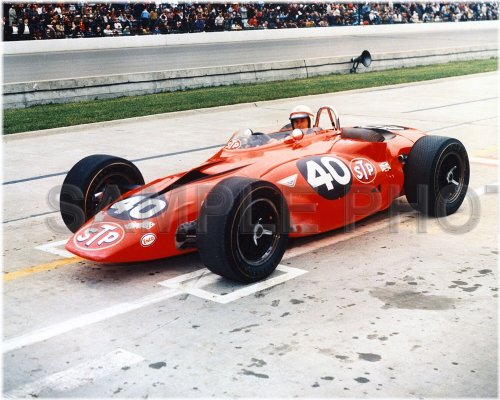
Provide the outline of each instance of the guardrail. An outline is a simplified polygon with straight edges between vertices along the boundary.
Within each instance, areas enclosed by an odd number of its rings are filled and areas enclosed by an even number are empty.
[[[349,73],[352,64],[349,56],[340,56],[311,59],[225,66],[115,75],[84,78],[5,84],[3,86],[3,105],[5,109],[14,108],[22,108],[40,104],[75,102],[164,92],[214,86],[262,82],[303,78],[334,73]],[[372,65],[367,69],[360,67],[359,72],[372,71],[441,63],[462,60],[482,59],[496,57],[498,53],[498,45],[486,45],[484,46],[465,47],[445,49],[372,54]]]

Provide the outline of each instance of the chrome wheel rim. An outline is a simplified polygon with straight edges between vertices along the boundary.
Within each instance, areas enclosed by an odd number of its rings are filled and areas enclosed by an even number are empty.
[[[438,175],[438,180],[437,182],[440,195],[447,203],[452,203],[460,197],[464,184],[465,175],[464,172],[464,164],[459,154],[452,152],[444,157],[440,164]]]
[[[260,266],[271,258],[277,248],[280,237],[280,217],[277,209],[275,205],[271,200],[265,199],[258,199],[246,205],[241,213],[236,234],[236,241],[238,252],[242,260],[249,265],[254,266]]]

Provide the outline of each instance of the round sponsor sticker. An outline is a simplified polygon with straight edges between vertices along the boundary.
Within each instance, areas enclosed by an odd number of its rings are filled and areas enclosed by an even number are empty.
[[[241,146],[241,141],[238,139],[232,139],[231,141],[230,139],[226,146],[226,149],[232,150],[237,149]]]
[[[363,183],[371,183],[375,179],[376,175],[376,171],[374,166],[369,160],[362,158],[355,158],[350,162],[350,166],[353,173],[357,180]]]
[[[72,240],[77,248],[87,251],[97,251],[113,247],[122,241],[125,235],[123,228],[118,224],[111,222],[107,222],[105,223],[97,223],[82,229],[75,234]]]
[[[143,247],[147,247],[151,245],[156,241],[156,237],[155,234],[151,233],[144,234],[141,238],[140,242]]]

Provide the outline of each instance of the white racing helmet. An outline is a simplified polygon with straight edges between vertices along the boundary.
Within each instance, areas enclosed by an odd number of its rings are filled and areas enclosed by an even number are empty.
[[[308,118],[309,120],[309,128],[313,127],[314,121],[314,114],[311,109],[307,106],[303,105],[299,105],[295,107],[294,107],[291,112],[289,118],[292,125],[293,127],[293,122],[295,119],[304,118]]]

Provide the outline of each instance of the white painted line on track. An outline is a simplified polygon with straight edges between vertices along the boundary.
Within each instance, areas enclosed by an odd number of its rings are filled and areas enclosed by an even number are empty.
[[[384,227],[390,228],[392,226],[396,226],[407,221],[417,214],[419,214],[415,211],[410,211],[408,212],[398,214],[399,220],[392,222],[387,219],[354,229],[353,231],[340,233],[333,237],[326,237],[307,244],[303,244],[297,247],[287,250],[283,259],[284,260],[303,255],[322,248],[352,239],[353,238],[384,229]],[[469,189],[474,191],[478,197],[487,194],[498,193],[498,183],[484,185],[477,189]]]
[[[212,273],[206,268],[191,273],[190,276],[183,275],[183,276],[160,282],[159,284],[169,288],[181,290],[191,295],[223,304],[229,303],[257,292],[277,285],[299,276],[308,272],[308,271],[279,264],[275,270],[284,273],[250,285],[241,288],[225,294],[219,294],[208,291],[202,288],[222,280],[225,279]]]
[[[469,159],[470,163],[474,163],[481,164],[499,166],[500,164],[500,160],[496,159],[489,158],[475,157],[470,157]]]
[[[138,355],[122,349],[118,349],[101,357],[87,362],[82,363],[71,368],[48,376],[22,386],[6,393],[4,397],[11,398],[27,398],[38,397],[43,391],[49,391],[49,396],[54,392],[63,392],[71,390],[87,384],[92,384],[96,379],[104,377],[120,371],[124,367],[130,366],[144,361],[144,358]]]
[[[284,260],[303,255],[322,248],[335,244],[349,240],[362,235],[378,231],[387,227],[388,229],[395,228],[400,224],[409,220],[419,213],[416,211],[409,211],[409,212],[397,214],[395,220],[386,219],[376,222],[354,229],[350,232],[343,232],[333,237],[325,237],[310,243],[300,245],[300,246],[287,250],[283,259]],[[481,196],[487,194],[491,194],[498,193],[498,187],[499,183],[494,183],[485,185],[477,189],[473,189],[469,187],[469,190],[474,191],[477,196]]]
[[[498,189],[499,183],[495,183],[493,184],[489,184],[484,186],[480,188],[475,190],[476,194],[479,196],[481,196],[487,194],[494,194],[498,193]]]
[[[303,255],[319,249],[355,238],[362,235],[378,231],[385,227],[389,228],[393,225],[397,225],[410,219],[411,216],[416,214],[416,211],[412,211],[398,214],[399,219],[393,222],[387,219],[386,219],[356,228],[349,232],[341,232],[333,237],[325,237],[316,241],[298,246],[290,249],[285,253],[284,260]]]
[[[47,243],[42,245],[36,246],[35,249],[60,256],[64,258],[70,258],[75,256],[69,252],[63,248],[64,249],[58,248],[62,246],[63,246],[67,243],[68,239],[67,239],[59,241]]]
[[[135,310],[160,302],[183,293],[183,292],[173,289],[168,289],[157,293],[139,298],[130,302],[121,303],[107,308],[86,314],[43,328],[34,331],[14,338],[8,339],[3,342],[2,351],[5,353],[52,338],[70,331],[90,325]]]

